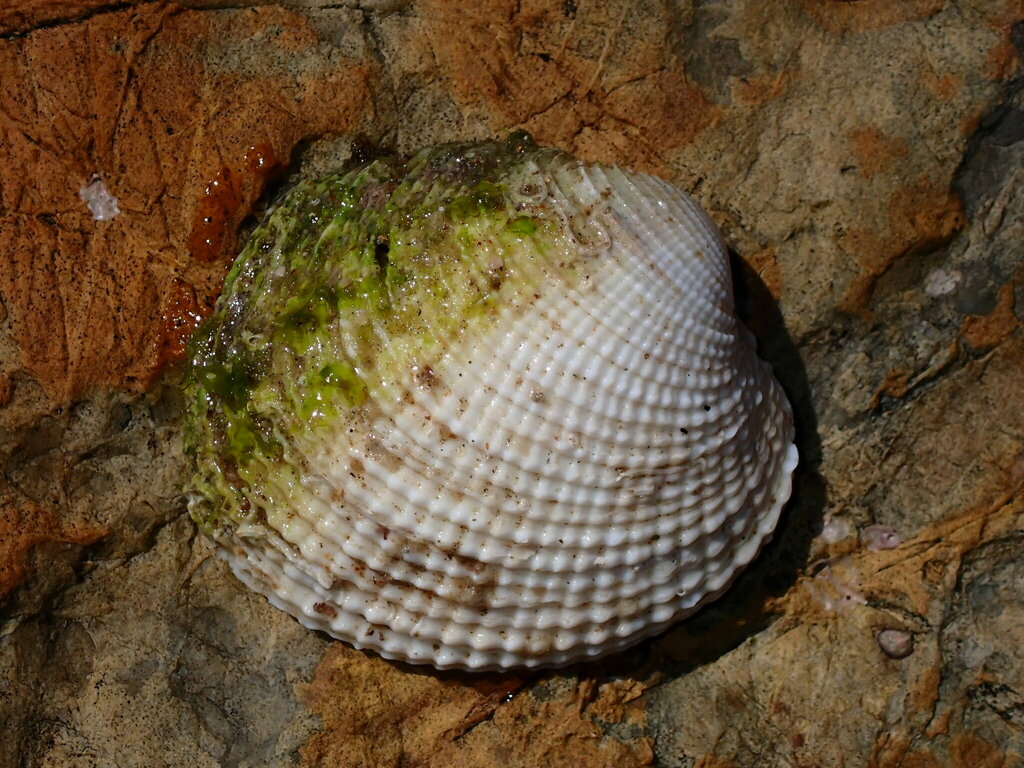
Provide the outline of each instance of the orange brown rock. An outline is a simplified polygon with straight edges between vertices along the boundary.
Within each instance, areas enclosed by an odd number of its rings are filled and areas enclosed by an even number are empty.
[[[773,248],[767,248],[756,252],[745,258],[747,262],[764,284],[773,298],[777,300],[781,297],[783,289],[781,274],[777,259],[777,251]]]
[[[183,358],[188,340],[195,328],[203,318],[203,311],[198,304],[194,288],[179,277],[174,277],[167,301],[161,312],[159,332],[155,341],[160,367],[164,364],[177,361]]]
[[[781,96],[785,93],[789,84],[786,71],[780,71],[776,76],[752,77],[739,79],[733,84],[732,93],[734,101],[743,106],[750,107],[760,106]]]
[[[492,130],[499,132],[519,125],[530,131],[540,143],[559,146],[591,161],[620,164],[650,172],[667,172],[664,154],[693,140],[717,113],[700,90],[690,83],[664,32],[670,22],[663,7],[630,22],[649,28],[624,34],[625,14],[600,4],[579,4],[570,20],[559,3],[522,9],[510,0],[495,0],[473,6],[459,7],[435,0],[420,5],[425,41],[448,78],[450,91],[464,113],[486,115]],[[524,44],[534,55],[521,55]],[[458,35],[449,34],[452,27],[461,30]]]
[[[965,220],[962,203],[954,193],[921,175],[915,182],[897,188],[889,197],[885,224],[878,230],[850,228],[840,242],[858,265],[860,272],[846,292],[839,304],[839,308],[848,313],[865,317],[870,316],[870,298],[878,278],[885,274],[898,259],[935,249],[946,243],[963,227]]]
[[[1020,323],[1014,311],[1014,285],[1012,282],[1000,287],[997,304],[988,315],[969,315],[961,325],[961,338],[976,349],[987,349],[997,345],[1019,327]]]
[[[226,165],[205,185],[187,241],[188,250],[194,258],[207,263],[218,259],[222,254],[228,229],[237,215],[242,201],[241,179],[239,173]]]
[[[974,733],[964,732],[955,735],[952,740],[950,752],[953,763],[953,768],[1002,768],[1010,763],[1011,758],[1009,754]]]
[[[637,700],[644,686],[637,681],[613,681],[597,688],[588,680],[553,687],[542,696],[535,696],[519,677],[507,675],[440,674],[420,671],[410,674],[398,666],[336,644],[324,655],[313,680],[302,693],[310,709],[324,721],[324,729],[310,740],[302,752],[303,765],[373,765],[382,768],[446,768],[453,765],[500,765],[509,768],[533,768],[539,765],[572,768],[582,765],[612,765],[622,768],[649,765],[653,758],[650,741],[644,736],[626,743],[604,737],[599,723],[632,723],[642,730],[643,718]]]
[[[887,395],[894,398],[901,398],[907,395],[908,389],[908,384],[912,376],[912,372],[898,369],[890,369],[886,374],[882,382],[878,387],[872,397],[871,404],[871,408],[877,408],[883,395]]]
[[[923,81],[925,85],[935,98],[943,101],[947,101],[954,97],[957,93],[964,85],[962,76],[947,72],[941,75],[929,72],[924,75]]]
[[[871,768],[881,768],[885,766],[900,766],[900,768],[944,768],[942,763],[932,750],[926,748],[913,750],[909,752],[905,751],[906,744],[901,744],[900,749],[884,754],[883,759],[873,760],[870,764]]]
[[[0,9],[0,35],[5,35],[23,32],[44,24],[79,18],[112,5],[108,0],[18,0],[14,2],[6,2]]]
[[[269,25],[280,27],[279,45],[314,52],[318,38],[305,18],[279,8],[258,9],[229,23],[220,16],[157,4],[98,14],[77,25],[39,29],[23,37],[0,41],[0,77],[9,85],[0,96],[0,293],[22,355],[21,364],[55,402],[66,402],[98,386],[142,389],[173,355],[166,355],[167,322],[184,293],[195,292],[194,315],[209,311],[236,244],[237,229],[281,159],[307,134],[353,129],[361,123],[374,64],[339,59],[321,77],[298,79],[231,65],[247,40]],[[122,212],[111,221],[93,221],[77,193],[93,172],[99,172]],[[211,55],[223,50],[221,67],[204,64],[200,52]]]
[[[33,548],[48,542],[86,546],[94,543],[110,533],[105,529],[63,521],[54,511],[30,503],[19,505],[9,505],[0,510],[0,600],[6,597],[23,582],[26,576],[29,554]]]
[[[826,30],[838,34],[846,34],[888,27],[910,21],[924,19],[939,12],[949,5],[949,0],[904,0],[900,3],[889,0],[803,0],[802,5],[805,13]]]
[[[887,134],[875,126],[868,126],[851,131],[849,138],[861,174],[865,179],[869,179],[892,165],[898,159],[906,157],[909,151],[906,141],[900,137]]]
[[[1007,35],[989,51],[986,75],[993,80],[1005,80],[1019,68],[1021,63],[1017,48]]]

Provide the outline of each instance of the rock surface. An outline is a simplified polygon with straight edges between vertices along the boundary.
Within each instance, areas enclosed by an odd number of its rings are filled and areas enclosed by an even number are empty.
[[[1017,0],[826,0],[649,2],[372,0],[234,4],[15,0],[0,11],[0,635],[0,766],[176,765],[515,766],[1020,766],[1024,752],[1024,246],[1024,6]],[[659,638],[603,663],[530,676],[441,674],[384,662],[307,631],[237,585],[182,511],[176,363],[190,329],[208,311],[241,235],[281,183],[366,145],[411,149],[440,141],[494,136],[519,127],[583,157],[658,173],[692,192],[718,221],[735,253],[739,304],[795,403],[802,460],[795,495],[773,543],[727,597]]]

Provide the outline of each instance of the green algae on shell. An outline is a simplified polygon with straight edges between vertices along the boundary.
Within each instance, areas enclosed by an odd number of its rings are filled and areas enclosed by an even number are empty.
[[[585,279],[587,256],[551,209],[527,204],[545,188],[539,165],[561,154],[537,147],[527,134],[514,134],[504,142],[441,146],[405,158],[392,156],[297,186],[253,234],[226,277],[223,300],[195,336],[190,352],[188,453],[197,456],[200,467],[194,482],[204,497],[193,506],[193,514],[204,530],[255,519],[266,505],[261,491],[254,491],[253,469],[258,477],[277,471],[288,447],[281,433],[357,421],[368,396],[401,398],[399,379],[406,370],[428,371],[449,342],[504,310],[525,311],[550,281]]]
[[[796,455],[790,406],[734,314],[727,254],[711,222],[683,192],[656,178],[588,164],[517,134],[502,142],[449,145],[376,161],[296,186],[256,229],[226,279],[223,295],[192,343],[187,383],[186,450],[194,463],[188,508],[241,580],[307,625],[391,658],[471,669],[553,665],[609,653],[651,634],[719,595],[768,538],[788,497]]]

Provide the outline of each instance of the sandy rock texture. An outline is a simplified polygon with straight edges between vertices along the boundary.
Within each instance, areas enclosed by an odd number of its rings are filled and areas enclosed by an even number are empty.
[[[10,0],[0,11],[0,723],[0,766],[663,766],[667,768],[1016,766],[1024,760],[1024,80],[1024,5],[1018,0],[676,0],[289,1],[278,3]],[[704,203],[734,251],[738,304],[794,401],[802,459],[793,500],[771,545],[724,599],[660,637],[601,663],[534,675],[443,674],[385,662],[303,629],[237,584],[187,517],[180,493],[179,362],[188,333],[209,310],[241,236],[288,180],[371,146],[411,150],[430,143],[497,136],[518,127],[590,160],[618,163],[670,178]]]

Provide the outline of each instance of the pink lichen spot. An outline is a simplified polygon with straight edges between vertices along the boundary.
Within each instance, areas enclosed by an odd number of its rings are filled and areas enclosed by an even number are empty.
[[[855,588],[860,576],[849,562],[838,561],[830,565],[825,565],[807,584],[807,588],[811,595],[827,612],[847,612],[857,605],[867,605],[867,599]]]
[[[886,656],[893,659],[904,659],[913,653],[914,647],[913,634],[907,630],[891,628],[887,628],[878,632],[876,639],[879,647]]]
[[[861,543],[870,551],[880,551],[893,549],[899,547],[903,542],[902,537],[891,527],[879,525],[872,525],[864,529],[861,533]]]

